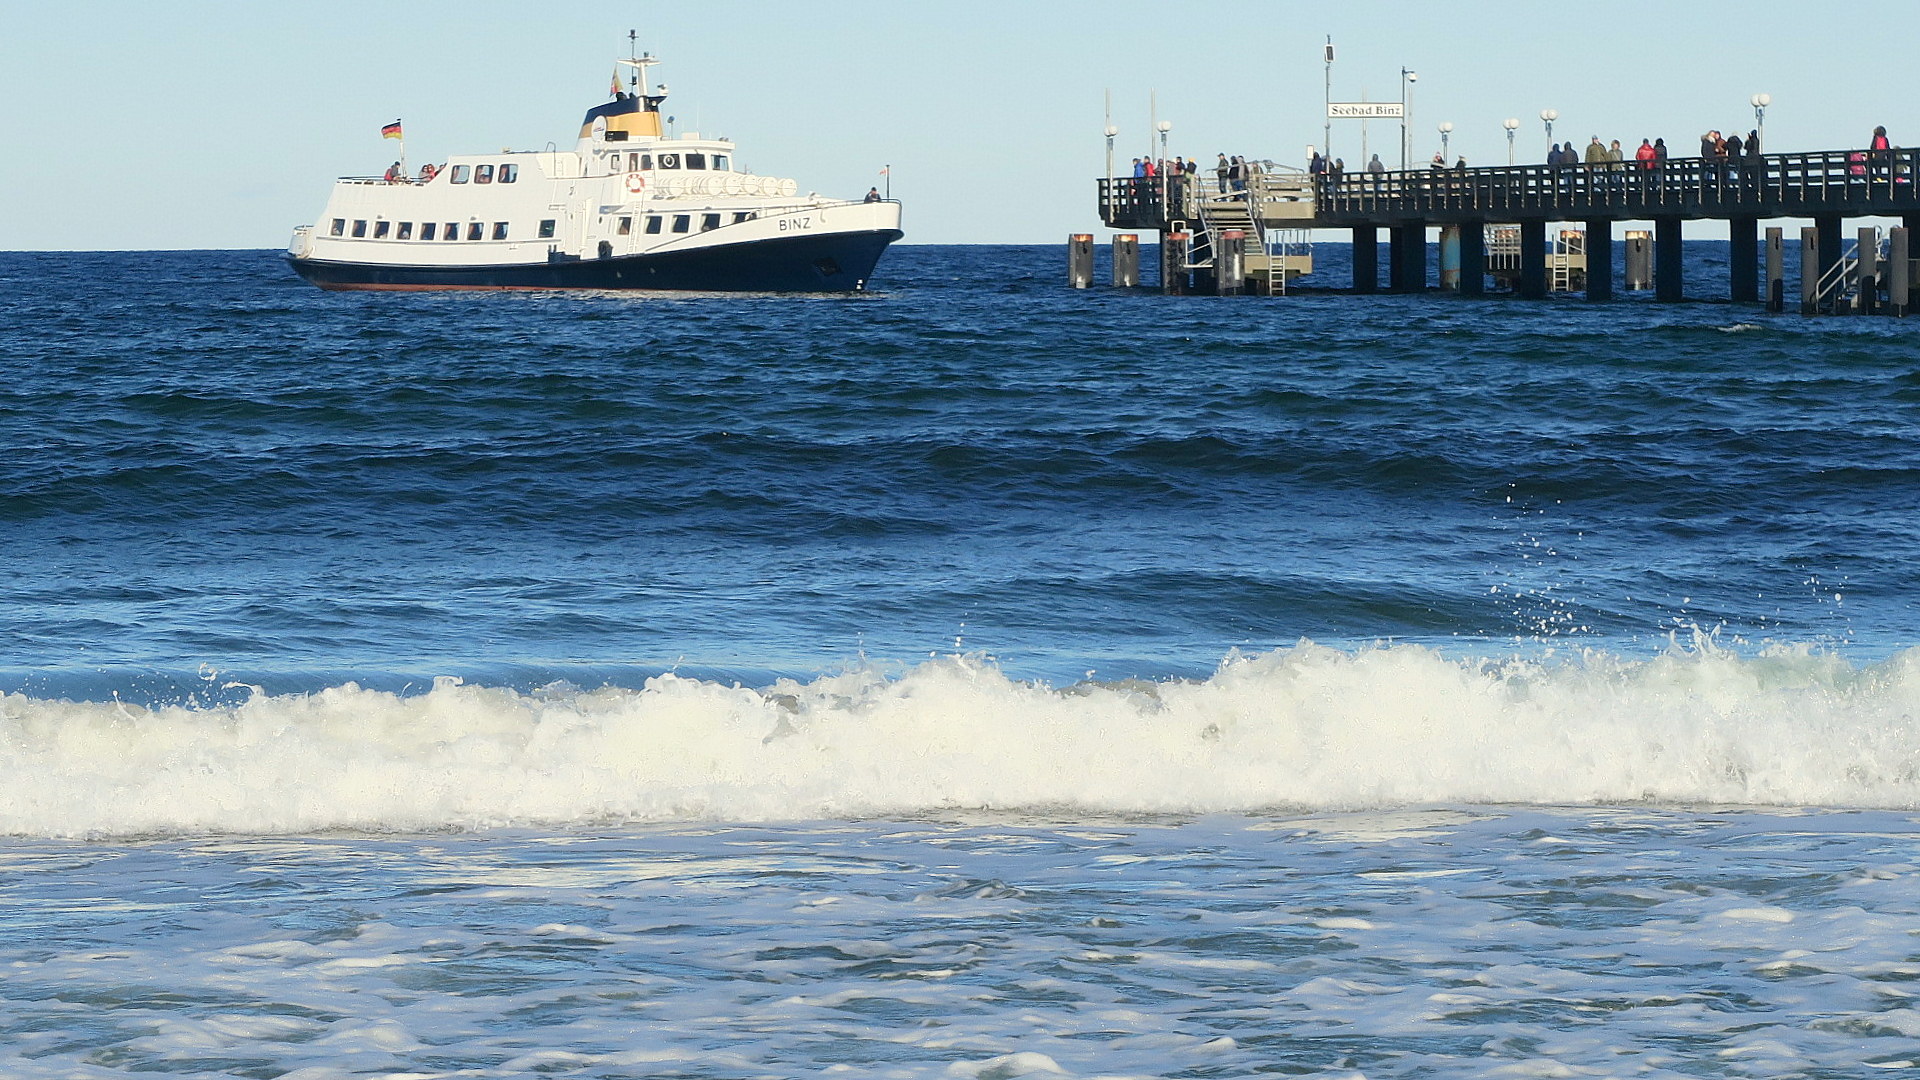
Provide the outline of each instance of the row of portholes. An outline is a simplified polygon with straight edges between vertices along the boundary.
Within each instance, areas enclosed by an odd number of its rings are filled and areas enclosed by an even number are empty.
[[[656,193],[665,196],[688,194],[693,195],[721,195],[794,196],[797,192],[796,180],[735,173],[713,173],[693,175],[655,175],[650,184]]]

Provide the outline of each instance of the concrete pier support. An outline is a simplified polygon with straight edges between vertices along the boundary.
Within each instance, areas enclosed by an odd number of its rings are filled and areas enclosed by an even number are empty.
[[[1140,258],[1139,238],[1137,234],[1117,234],[1112,239],[1112,282],[1114,286],[1128,288],[1137,287],[1140,282],[1139,264]]]
[[[1372,226],[1358,226],[1353,228],[1352,256],[1353,290],[1357,293],[1375,293],[1378,289],[1378,247],[1377,228]]]
[[[1862,227],[1858,229],[1857,252],[1858,263],[1857,268],[1858,290],[1856,308],[1856,313],[1869,315],[1874,314],[1877,308],[1880,277],[1880,269],[1878,263],[1878,230],[1873,227]]]
[[[1604,219],[1590,220],[1586,224],[1586,297],[1589,301],[1604,302],[1614,298],[1612,221]]]
[[[1069,241],[1069,256],[1068,279],[1070,286],[1076,289],[1084,289],[1090,287],[1094,271],[1094,237],[1090,234],[1071,234]]]
[[[1768,227],[1765,232],[1765,296],[1766,310],[1775,313],[1784,311],[1784,235],[1781,227]]]
[[[1823,215],[1815,218],[1815,226],[1818,231],[1818,276],[1823,277],[1842,264],[1844,257],[1843,218],[1838,215]]]
[[[1890,229],[1888,245],[1888,263],[1885,271],[1888,290],[1888,314],[1897,317],[1906,317],[1913,302],[1913,282],[1910,241],[1911,230],[1905,227]]]
[[[1184,295],[1187,291],[1188,276],[1185,267],[1190,236],[1184,232],[1162,232],[1161,237],[1161,249],[1160,266],[1162,291],[1168,295]]]
[[[1215,291],[1218,296],[1233,296],[1241,294],[1245,281],[1244,261],[1246,236],[1243,230],[1224,230],[1219,233],[1218,249],[1214,256]]]
[[[1654,279],[1656,300],[1663,302],[1678,302],[1685,299],[1681,219],[1672,217],[1655,218],[1655,239],[1654,248],[1655,266]]]
[[[1460,242],[1460,295],[1470,297],[1484,297],[1486,272],[1485,223],[1474,221],[1461,225]]]
[[[1458,225],[1446,225],[1441,227],[1439,234],[1439,286],[1442,291],[1458,293],[1460,289],[1460,239],[1462,227]]]
[[[1519,222],[1519,254],[1520,270],[1516,290],[1523,299],[1544,299],[1547,293],[1545,221],[1537,219]]]
[[[1629,230],[1624,236],[1624,289],[1631,291],[1645,291],[1652,288],[1653,280],[1652,234],[1645,230]]]
[[[1801,228],[1800,260],[1801,310],[1803,315],[1811,315],[1817,312],[1818,282],[1820,275],[1820,231],[1817,226]]]
[[[1750,217],[1735,217],[1729,220],[1730,299],[1737,303],[1750,303],[1758,300],[1758,219]]]
[[[1391,247],[1390,288],[1396,292],[1414,293],[1425,291],[1427,275],[1427,244],[1425,223],[1395,226],[1391,232]]]

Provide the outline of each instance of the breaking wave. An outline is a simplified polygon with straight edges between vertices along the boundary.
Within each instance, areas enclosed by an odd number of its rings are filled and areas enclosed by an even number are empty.
[[[103,837],[190,833],[285,833],[343,829],[405,831],[624,821],[837,819],[989,810],[1157,815],[1470,803],[1567,805],[1632,803],[1914,808],[1920,802],[1920,649],[1859,667],[1829,652],[1783,647],[1744,657],[1703,644],[1637,660],[1599,651],[1561,658],[1457,659],[1417,645],[1343,650],[1305,643],[1262,655],[1230,655],[1208,679],[1052,686],[1012,680],[983,657],[938,658],[895,673],[864,669],[753,689],[668,674],[635,688],[508,690],[442,680],[428,693],[406,697],[353,684],[202,709],[0,697],[0,834]]]

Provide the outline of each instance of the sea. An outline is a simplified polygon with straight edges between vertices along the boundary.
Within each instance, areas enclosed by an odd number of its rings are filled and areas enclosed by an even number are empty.
[[[1920,1074],[1920,322],[1780,315],[1726,302],[1726,244],[1688,244],[1689,304],[1372,295],[1308,290],[1273,300],[1066,287],[1065,246],[896,246],[864,295],[325,293],[299,282],[274,251],[0,254],[0,1070],[5,1077],[490,1078],[1857,1078]],[[1323,243],[1315,282],[1346,281],[1346,249]]]

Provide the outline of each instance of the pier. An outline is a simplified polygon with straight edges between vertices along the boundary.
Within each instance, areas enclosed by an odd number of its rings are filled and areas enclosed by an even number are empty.
[[[1911,234],[1920,227],[1920,149],[1773,154],[1724,160],[1699,158],[1426,170],[1316,177],[1294,170],[1256,173],[1225,192],[1212,173],[1099,180],[1099,212],[1110,228],[1158,231],[1161,237],[1162,285],[1166,290],[1282,295],[1294,280],[1312,272],[1311,230],[1347,230],[1353,238],[1353,291],[1378,291],[1380,234],[1388,237],[1388,291],[1416,293],[1428,287],[1428,229],[1440,229],[1443,286],[1468,297],[1485,294],[1490,272],[1508,279],[1519,296],[1538,299],[1580,277],[1588,300],[1607,301],[1615,295],[1615,227],[1622,223],[1651,222],[1651,237],[1629,233],[1629,283],[1638,286],[1633,264],[1650,242],[1652,287],[1658,301],[1687,298],[1681,254],[1682,221],[1726,220],[1731,248],[1730,299],[1785,307],[1785,231],[1761,223],[1780,218],[1811,220],[1791,246],[1799,251],[1799,306],[1803,312],[1905,314],[1920,303]],[[1568,239],[1548,240],[1549,223],[1579,224],[1578,267],[1568,258]],[[1846,235],[1848,219],[1891,216],[1902,222],[1884,235],[1871,226]]]

